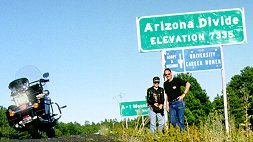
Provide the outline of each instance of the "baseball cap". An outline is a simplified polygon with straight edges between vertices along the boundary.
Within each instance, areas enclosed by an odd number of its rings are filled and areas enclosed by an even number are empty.
[[[160,78],[156,76],[156,77],[153,78],[153,82],[160,82]]]

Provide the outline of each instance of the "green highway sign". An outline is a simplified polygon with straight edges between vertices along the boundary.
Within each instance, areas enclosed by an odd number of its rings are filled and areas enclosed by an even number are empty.
[[[119,104],[120,110],[120,115],[124,117],[127,116],[144,116],[148,115],[148,109],[146,100],[144,101],[138,101],[126,102],[122,102]]]
[[[138,43],[139,52],[158,51],[169,48],[194,47],[200,46],[203,47],[211,45],[221,45],[242,44],[247,42],[245,21],[244,10],[243,8],[235,8],[233,9],[228,9],[207,11],[197,12],[193,12],[177,14],[160,15],[152,16],[144,16],[136,18],[137,31]]]

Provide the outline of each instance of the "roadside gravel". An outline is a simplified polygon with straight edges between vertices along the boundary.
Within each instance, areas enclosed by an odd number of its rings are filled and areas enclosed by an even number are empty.
[[[20,142],[18,141],[25,142],[121,142],[117,140],[114,140],[110,137],[103,136],[98,134],[89,134],[87,135],[78,135],[68,136],[64,136],[56,138],[46,139],[48,138],[40,139],[33,139],[17,140],[13,140],[15,139],[3,141],[1,142]]]

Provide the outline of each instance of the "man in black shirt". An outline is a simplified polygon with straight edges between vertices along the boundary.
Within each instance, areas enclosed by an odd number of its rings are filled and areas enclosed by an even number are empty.
[[[164,76],[165,76],[167,80],[164,82],[164,86],[165,92],[167,96],[166,103],[166,110],[169,112],[170,116],[170,120],[172,124],[175,128],[176,125],[178,125],[182,131],[185,127],[184,122],[184,115],[185,105],[183,100],[185,96],[189,90],[190,86],[190,83],[183,80],[179,78],[173,78],[171,70],[167,68],[167,69],[164,70]],[[185,86],[185,89],[183,93],[182,94],[180,86]]]
[[[164,103],[164,89],[160,87],[159,88],[160,78],[158,77],[154,77],[153,80],[153,86],[147,89],[147,102],[149,109],[150,127],[151,132],[153,132],[154,133],[156,129],[156,116],[158,119],[158,126],[160,131],[162,131],[164,126],[165,121],[164,116],[164,111],[163,107]]]

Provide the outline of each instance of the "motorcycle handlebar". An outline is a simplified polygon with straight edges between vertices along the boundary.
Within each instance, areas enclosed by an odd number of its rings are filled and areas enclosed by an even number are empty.
[[[49,79],[39,79],[39,80],[28,83],[31,84],[38,82],[44,83],[49,82]]]
[[[48,82],[49,82],[49,79],[40,79],[40,82],[45,82],[43,83]]]

